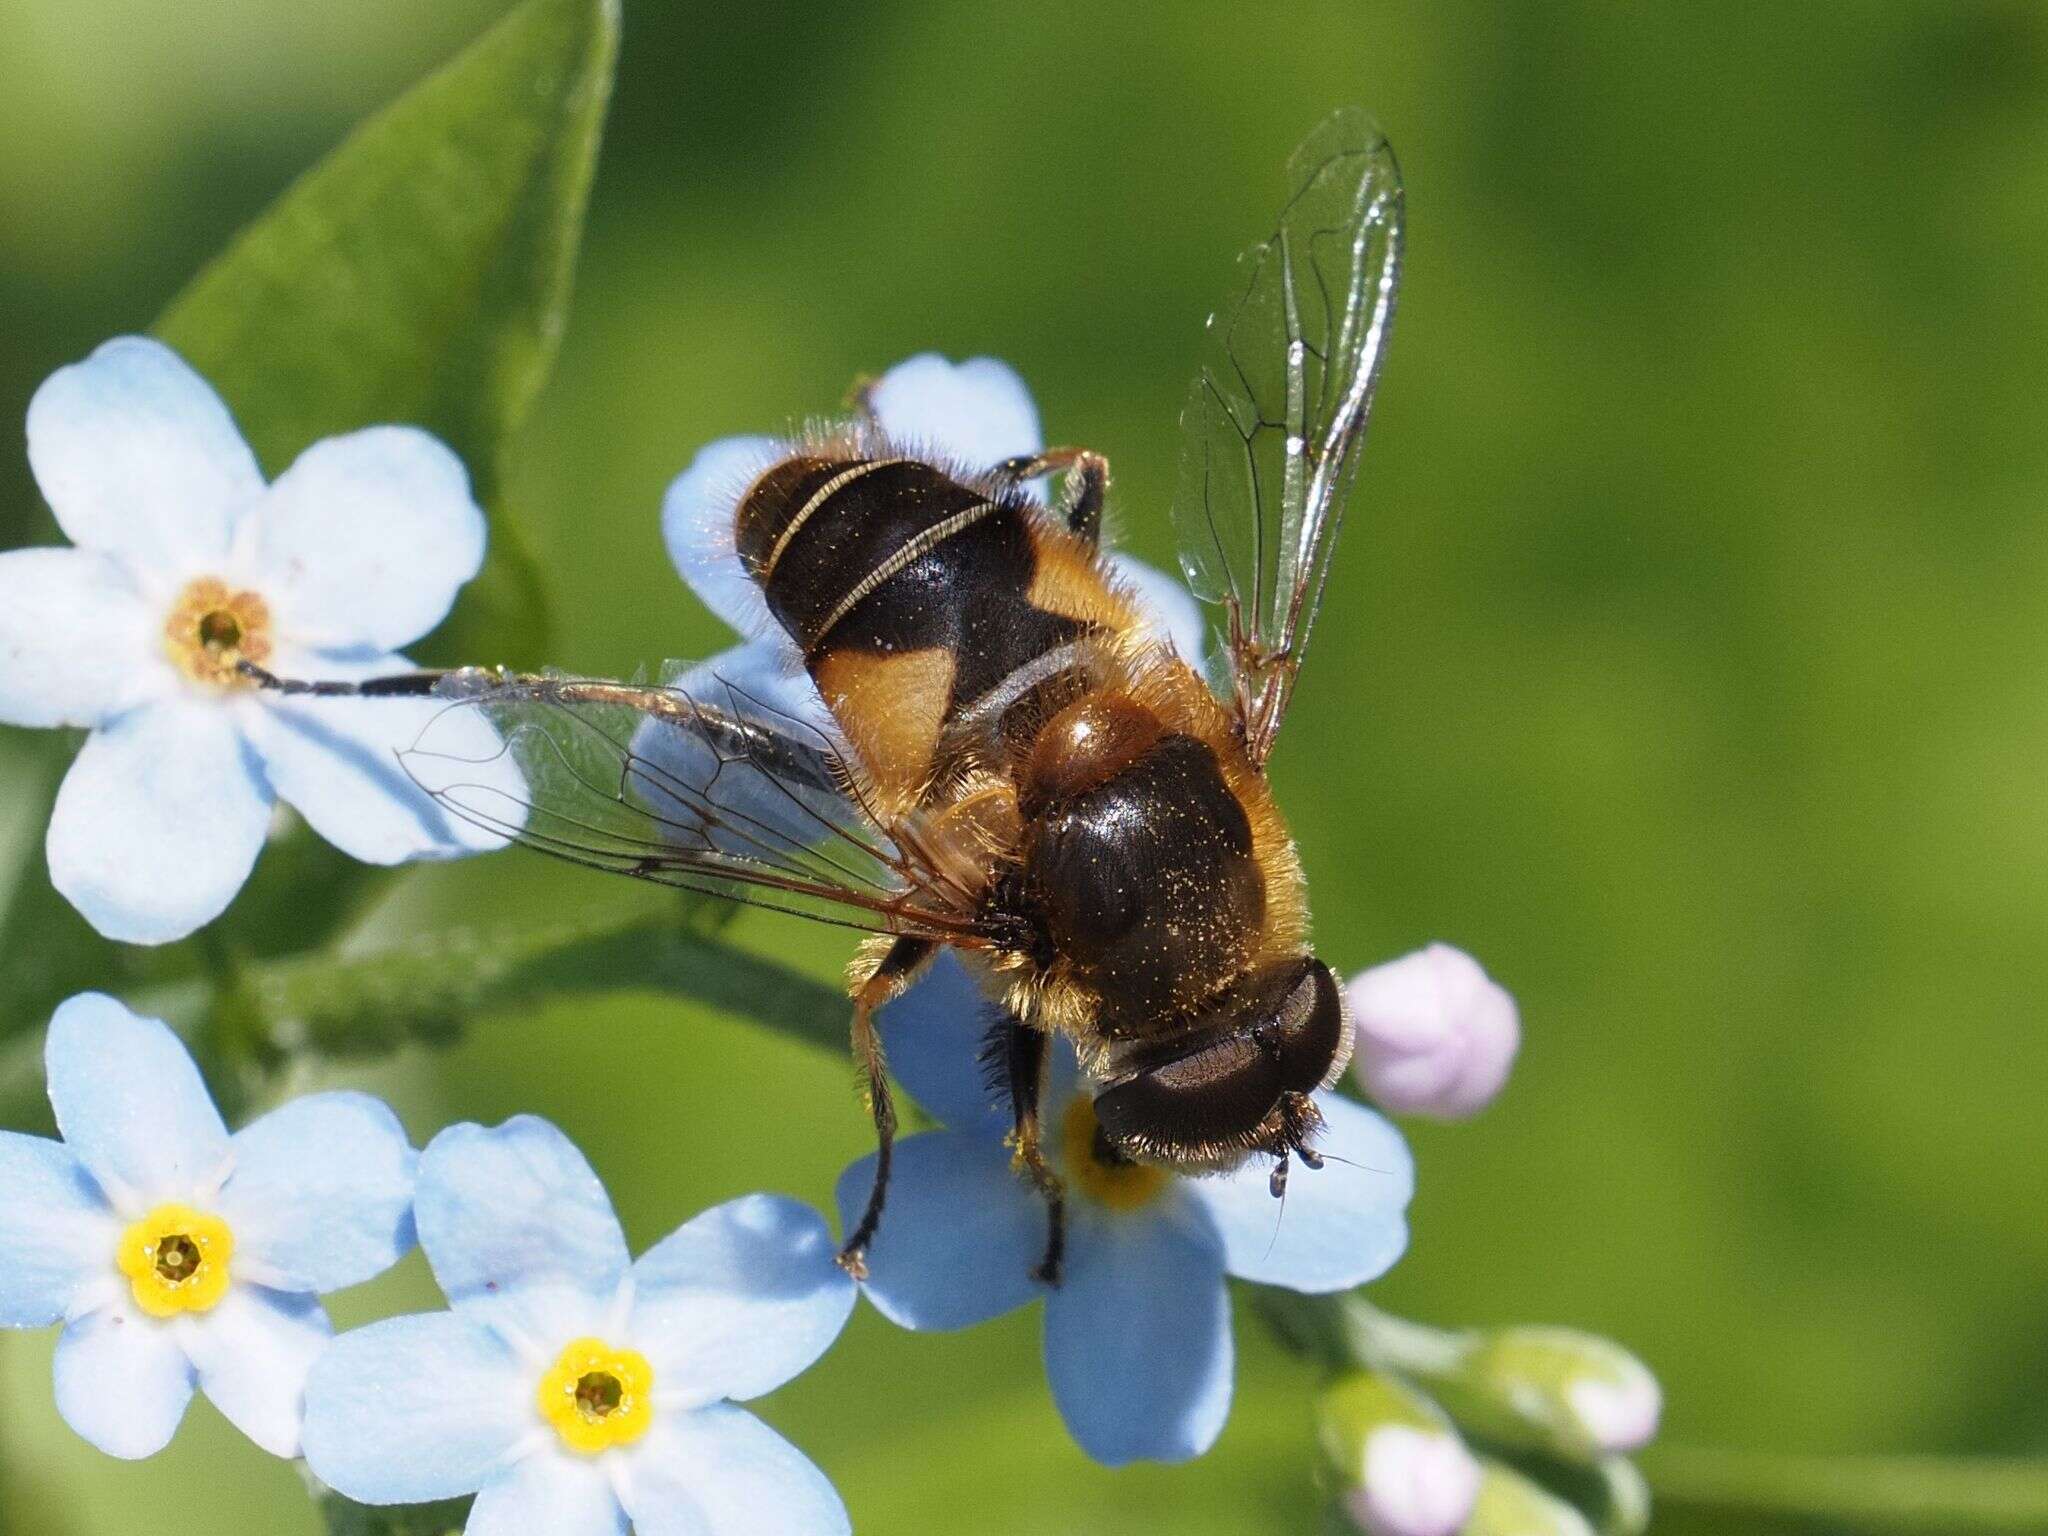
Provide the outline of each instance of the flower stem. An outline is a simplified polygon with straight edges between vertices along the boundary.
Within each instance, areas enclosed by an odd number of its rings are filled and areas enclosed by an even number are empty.
[[[1645,1451],[1639,1459],[1661,1506],[1711,1511],[1730,1518],[1768,1514],[1822,1522],[1837,1528],[1877,1533],[2048,1532],[2048,1461],[1926,1456],[1820,1456],[1672,1445]]]

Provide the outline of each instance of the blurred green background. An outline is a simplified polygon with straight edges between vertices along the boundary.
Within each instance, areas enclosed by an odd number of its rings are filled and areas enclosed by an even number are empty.
[[[658,497],[700,442],[835,406],[852,377],[924,348],[1009,358],[1035,387],[1050,434],[1111,455],[1122,541],[1165,564],[1178,405],[1232,253],[1265,232],[1290,147],[1334,104],[1371,106],[1404,159],[1410,253],[1395,346],[1326,615],[1274,771],[1311,874],[1321,949],[1345,972],[1440,936],[1470,948],[1521,999],[1526,1050],[1506,1098],[1472,1125],[1413,1128],[1422,1168],[1411,1255],[1375,1295],[1431,1322],[1573,1321],[1635,1345],[1665,1381],[1669,1440],[1797,1450],[2048,1451],[2048,817],[2041,808],[2048,726],[2048,11],[2033,3],[1611,4],[872,4],[839,20],[786,0],[720,7],[627,0],[621,75],[562,362],[517,453],[511,487],[559,596],[558,665],[614,673],[724,644],[661,554]],[[144,328],[198,265],[348,128],[486,25],[502,1],[0,0],[0,420],[18,421],[36,382],[111,334]],[[1287,1533],[1310,1528],[1308,1369],[1244,1326],[1236,1412],[1216,1452],[1188,1469],[1100,1470],[1071,1447],[1047,1401],[1030,1313],[956,1337],[906,1337],[863,1310],[840,1350],[766,1406],[833,1475],[865,1531]],[[699,1009],[634,1000],[479,1021],[461,1046],[370,1074],[422,1139],[450,1120],[543,1111],[587,1148],[642,1246],[706,1203],[762,1186],[820,1201],[868,1136],[845,1063]],[[136,1467],[98,1458],[49,1409],[49,1336],[0,1338],[0,1529],[65,1535],[165,1528],[302,1534],[314,1523],[292,1472],[246,1449],[203,1404],[171,1453]],[[636,903],[638,891],[516,855],[417,876],[382,919],[389,927]],[[55,538],[19,451],[0,456],[0,547]],[[734,933],[830,978],[848,943],[759,913]],[[347,1319],[429,1302],[418,1261],[339,1308]],[[0,836],[40,835],[9,813],[23,733],[0,734]]]

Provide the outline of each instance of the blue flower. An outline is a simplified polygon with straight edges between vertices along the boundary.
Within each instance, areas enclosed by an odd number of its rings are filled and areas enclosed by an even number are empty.
[[[411,427],[378,426],[315,443],[269,484],[222,401],[174,352],[149,338],[121,337],[49,377],[32,398],[27,417],[28,457],[37,482],[72,546],[0,553],[0,722],[91,729],[58,795],[46,841],[52,883],[105,936],[152,944],[183,937],[222,912],[248,877],[280,798],[345,854],[381,865],[502,845],[503,839],[442,813],[410,780],[393,757],[445,709],[434,700],[302,700],[256,691],[236,668],[245,659],[284,675],[352,679],[410,670],[397,649],[437,626],[484,557],[486,527],[460,460],[434,437]],[[516,802],[524,785],[487,723],[465,710],[441,724],[472,777]]]
[[[753,1195],[716,1207],[689,1222],[634,1262],[605,1191],[578,1150],[549,1122],[522,1116],[493,1129],[461,1124],[440,1134],[422,1155],[416,1211],[423,1247],[452,1311],[395,1318],[340,1337],[315,1369],[307,1392],[306,1457],[315,1474],[349,1498],[369,1504],[419,1503],[476,1492],[468,1536],[624,1536],[629,1521],[640,1536],[825,1536],[851,1529],[837,1494],[812,1462],[736,1403],[767,1393],[812,1365],[839,1335],[855,1300],[821,1217],[783,1197]]]
[[[1095,1159],[1092,1099],[1065,1043],[1057,1043],[1042,1108],[1047,1154],[1064,1179],[1069,1204],[1062,1283],[1051,1288],[1033,1276],[1047,1245],[1044,1202],[1012,1165],[1007,1107],[992,1100],[975,1050],[989,1006],[962,965],[949,954],[879,1017],[891,1067],[911,1095],[946,1126],[899,1143],[885,1217],[868,1255],[867,1295],[884,1314],[904,1328],[944,1330],[968,1326],[1044,1298],[1044,1361],[1056,1405],[1082,1449],[1103,1464],[1190,1459],[1210,1447],[1227,1417],[1234,1368],[1226,1275],[1315,1294],[1354,1287],[1384,1273],[1405,1248],[1413,1163],[1400,1134],[1375,1112],[1332,1093],[1316,1096],[1327,1126],[1316,1147],[1328,1157],[1321,1170],[1297,1169],[1283,1205],[1269,1194],[1270,1161],[1257,1157],[1232,1174],[1196,1178]],[[873,1180],[873,1155],[848,1168],[837,1185],[842,1221],[857,1218]]]
[[[0,1132],[0,1327],[35,1328],[64,1323],[54,1362],[57,1409],[81,1436],[108,1454],[131,1459],[151,1456],[170,1441],[197,1385],[253,1442],[281,1457],[299,1454],[304,1380],[332,1330],[317,1295],[363,1282],[393,1265],[414,1243],[411,1209],[417,1157],[388,1107],[358,1093],[325,1093],[297,1099],[230,1136],[187,1051],[168,1028],[101,994],[82,994],[56,1010],[46,1047],[49,1093],[64,1141]]]
[[[796,648],[769,613],[759,585],[743,566],[734,545],[736,504],[752,481],[795,446],[788,438],[740,435],[708,444],[667,490],[662,529],[671,557],[697,597],[745,640],[675,679],[676,686],[697,697],[722,702],[729,688],[754,705],[834,733],[829,714]],[[1004,363],[986,356],[955,364],[928,352],[891,367],[866,393],[873,420],[891,443],[972,472],[986,471],[1004,460],[1038,453],[1045,447],[1036,406],[1019,376]],[[1152,616],[1154,631],[1199,667],[1205,622],[1198,604],[1178,581],[1128,556],[1110,551],[1106,563]],[[711,799],[722,808],[741,811],[773,830],[813,836],[818,823],[745,764],[732,764]],[[693,738],[650,721],[635,739],[635,751],[684,783],[702,782],[688,754],[700,750]],[[663,805],[663,811],[687,825],[693,820],[687,806]],[[1035,483],[1026,489],[1042,500],[1043,486]]]

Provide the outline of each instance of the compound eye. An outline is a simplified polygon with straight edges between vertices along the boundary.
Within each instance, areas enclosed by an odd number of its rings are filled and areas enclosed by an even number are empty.
[[[1291,1135],[1282,1101],[1314,1091],[1340,1072],[1349,1054],[1349,1028],[1335,976],[1317,959],[1306,957],[1251,977],[1194,1024],[1195,1046],[1166,1060],[1156,1056],[1099,1095],[1094,1104],[1100,1124],[1112,1143],[1130,1155],[1165,1161],[1220,1166],[1255,1146],[1278,1152]]]
[[[1343,1007],[1341,990],[1333,973],[1319,959],[1309,959],[1306,970],[1264,1030],[1264,1038],[1281,1055],[1283,1087],[1303,1093],[1331,1085],[1341,1073],[1351,1054],[1351,1027]]]
[[[1248,1029],[1139,1073],[1099,1094],[1094,1103],[1100,1125],[1112,1143],[1130,1154],[1171,1161],[1197,1163],[1211,1161],[1225,1151],[1248,1146],[1284,1091],[1280,1056],[1264,1048]]]

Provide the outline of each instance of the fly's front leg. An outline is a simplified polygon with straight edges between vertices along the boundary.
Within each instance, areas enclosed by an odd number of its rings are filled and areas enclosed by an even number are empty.
[[[997,479],[1019,484],[1049,473],[1064,473],[1054,511],[1069,530],[1092,544],[1099,543],[1102,517],[1109,484],[1109,469],[1106,457],[1090,450],[1062,446],[1001,461],[991,472]]]
[[[519,674],[501,668],[471,667],[452,669],[428,669],[352,681],[308,680],[280,677],[245,659],[237,664],[238,673],[261,691],[293,697],[411,698],[444,697],[456,702],[470,691],[480,692],[496,685],[536,685],[551,681],[536,674]]]
[[[929,940],[901,936],[893,941],[867,978],[854,989],[852,1046],[865,1074],[865,1087],[877,1139],[876,1173],[863,1215],[838,1255],[838,1264],[856,1279],[867,1278],[866,1253],[878,1227],[886,1200],[897,1125],[882,1043],[874,1018],[875,1011],[905,990],[939,946]]]
[[[1034,1277],[1052,1286],[1060,1283],[1065,1241],[1065,1206],[1063,1182],[1044,1157],[1040,1113],[1044,1079],[1049,1055],[1049,1036],[1009,1017],[996,1026],[998,1048],[1012,1104],[1014,1120],[1012,1145],[1017,1165],[1028,1176],[1046,1202],[1048,1217],[1047,1243]]]

